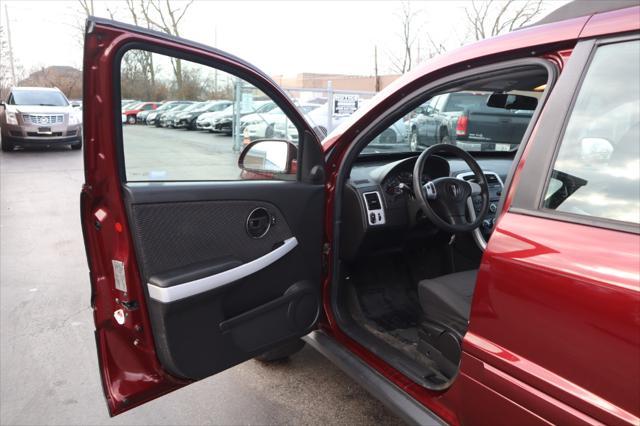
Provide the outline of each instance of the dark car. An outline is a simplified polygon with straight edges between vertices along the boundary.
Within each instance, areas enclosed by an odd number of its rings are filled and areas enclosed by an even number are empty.
[[[640,171],[640,6],[626,7],[616,2],[576,2],[562,7],[536,25],[467,46],[431,60],[398,79],[323,140],[285,92],[263,72],[233,55],[143,28],[92,17],[87,27],[84,70],[95,78],[85,78],[85,131],[92,142],[85,148],[85,181],[81,196],[82,225],[89,264],[99,370],[110,414],[115,415],[256,357],[268,363],[299,352],[305,342],[329,358],[407,422],[418,424],[511,425],[586,424],[636,425],[640,423]],[[298,141],[268,139],[253,141],[238,156],[223,144],[207,143],[176,132],[152,149],[128,149],[141,141],[135,134],[123,136],[112,110],[100,107],[118,103],[113,66],[132,45],[199,64],[212,64],[249,81],[236,85],[239,103],[258,92],[269,95],[297,130]],[[531,106],[528,97],[538,99],[522,136],[511,151],[438,143],[419,153],[410,150],[385,152],[371,145],[376,137],[439,94],[487,91],[487,103],[509,114],[515,105]],[[505,118],[492,114],[493,126]]]
[[[196,130],[196,120],[203,114],[209,112],[216,112],[224,110],[232,104],[232,101],[222,100],[218,100],[216,101],[211,101],[200,104],[200,106],[192,110],[181,112],[183,113],[177,115],[176,120],[175,127],[180,128],[185,128],[189,130]]]
[[[174,127],[175,122],[177,117],[179,113],[185,112],[197,107],[201,103],[197,102],[190,102],[176,105],[161,113],[156,116],[155,123],[156,127]]]
[[[163,113],[167,112],[176,107],[180,105],[185,105],[192,104],[192,101],[175,100],[173,101],[167,101],[163,102],[161,106],[154,110],[150,111],[143,116],[142,113],[138,114],[139,118],[142,115],[141,119],[147,125],[154,125],[159,126],[158,122]]]
[[[265,114],[277,107],[275,103],[271,101],[256,101],[250,105],[242,107],[240,111],[240,117],[250,114]],[[217,118],[212,124],[212,131],[228,135],[232,135],[234,126],[234,114],[229,114]],[[240,131],[244,131],[243,127]]]
[[[415,151],[440,143],[452,143],[462,147],[467,147],[471,144],[476,146],[483,150],[494,150],[498,144],[499,149],[508,150],[515,148],[523,136],[532,115],[531,109],[535,109],[537,101],[536,97],[529,97],[530,101],[526,109],[492,107],[487,103],[492,99],[496,99],[497,95],[492,97],[492,93],[463,91],[435,96],[425,104],[416,109],[416,115],[409,122],[409,141],[411,149]]]

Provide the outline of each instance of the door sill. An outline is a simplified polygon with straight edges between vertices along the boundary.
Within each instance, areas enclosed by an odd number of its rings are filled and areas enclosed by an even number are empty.
[[[445,425],[446,423],[430,410],[409,396],[394,384],[337,342],[323,331],[316,330],[303,338],[307,343],[326,357],[380,401],[389,409],[409,424],[426,425]]]

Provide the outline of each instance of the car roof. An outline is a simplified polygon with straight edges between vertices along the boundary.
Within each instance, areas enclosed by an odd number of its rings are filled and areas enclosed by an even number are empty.
[[[52,87],[31,87],[22,86],[18,87],[14,87],[10,90],[13,91],[33,91],[35,90],[44,91],[61,92],[59,91],[61,90],[56,87],[50,88]]]
[[[531,25],[521,28],[527,28],[550,23],[563,21],[569,19],[592,15],[598,13],[603,13],[635,6],[639,5],[638,0],[592,0],[588,1],[582,0],[575,0],[556,9],[543,18]]]

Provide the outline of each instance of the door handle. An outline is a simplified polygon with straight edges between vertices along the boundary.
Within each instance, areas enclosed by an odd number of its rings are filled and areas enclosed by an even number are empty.
[[[168,287],[161,287],[149,282],[147,284],[150,298],[163,303],[169,303],[209,291],[214,289],[218,289],[238,280],[253,274],[267,267],[287,254],[298,245],[296,237],[292,237],[285,240],[280,246],[268,253],[258,258],[230,269],[202,278],[179,284]]]

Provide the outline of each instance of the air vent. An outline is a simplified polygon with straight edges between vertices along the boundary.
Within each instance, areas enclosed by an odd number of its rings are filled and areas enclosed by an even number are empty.
[[[378,191],[365,193],[364,192],[363,196],[366,206],[366,211],[367,221],[370,226],[376,226],[385,224],[385,214],[384,210],[382,206],[382,200]]]
[[[377,193],[368,193],[364,195],[366,200],[368,209],[371,210],[377,210],[381,209],[381,206],[379,198]]]
[[[502,185],[500,180],[499,179],[496,174],[492,173],[485,173],[485,177],[489,186],[492,186],[496,185],[500,186]],[[471,181],[477,183],[477,180],[474,174],[470,173],[461,175],[457,176],[459,177],[463,177],[461,178],[467,181]]]

